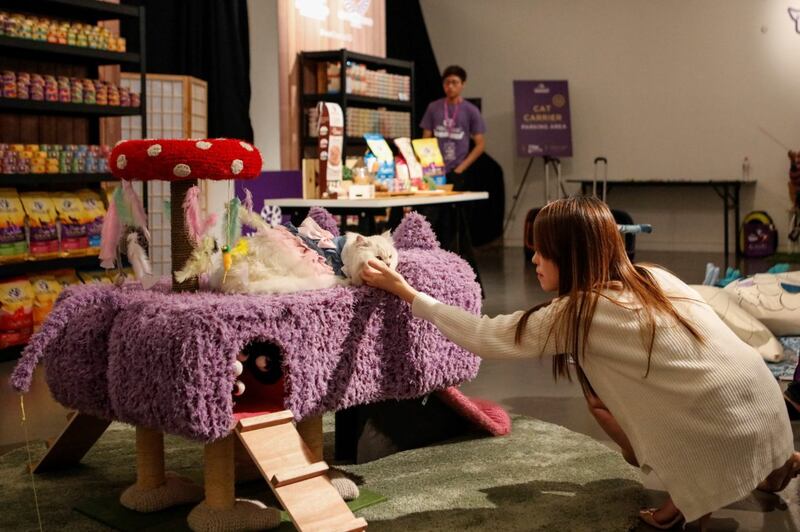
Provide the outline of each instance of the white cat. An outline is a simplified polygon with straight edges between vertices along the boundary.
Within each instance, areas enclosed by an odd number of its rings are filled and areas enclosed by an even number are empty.
[[[350,284],[358,286],[363,284],[361,277],[361,271],[369,259],[376,259],[384,263],[391,269],[396,269],[399,254],[394,246],[389,230],[380,235],[365,237],[359,234],[350,232],[346,234],[346,241],[341,256],[344,264],[342,270],[349,280]]]
[[[215,271],[210,280],[211,286],[228,293],[284,293],[327,288],[346,284],[362,285],[360,271],[371,257],[382,261],[393,269],[397,267],[398,254],[388,232],[377,236],[365,237],[356,233],[348,233],[341,254],[343,264],[342,271],[348,278],[337,277],[319,254],[303,245],[300,240],[283,227],[269,227],[258,215],[242,214],[244,223],[256,229],[256,233],[244,238],[247,243],[247,252],[243,255],[234,257],[231,267],[226,276],[221,266],[221,258],[217,257]]]

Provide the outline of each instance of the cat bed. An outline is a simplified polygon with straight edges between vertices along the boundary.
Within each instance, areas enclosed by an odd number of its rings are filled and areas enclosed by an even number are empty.
[[[47,381],[54,398],[66,406],[100,417],[147,427],[201,441],[212,441],[228,434],[234,424],[232,392],[237,354],[251,341],[269,342],[281,348],[285,386],[283,404],[299,419],[374,401],[417,397],[472,379],[477,373],[480,360],[443,337],[431,323],[412,318],[410,305],[391,295],[370,287],[343,287],[281,295],[224,295],[213,293],[167,293],[166,288],[145,290],[134,283],[120,287],[105,285],[76,286],[64,291],[42,328],[31,339],[11,377],[15,390],[28,391],[34,368],[41,360],[45,364]],[[413,212],[406,217],[395,233],[395,244],[400,252],[398,270],[416,287],[442,301],[478,314],[480,307],[480,288],[471,269],[460,257],[440,249],[428,222]],[[310,213],[323,228],[338,232],[331,216],[319,208]]]

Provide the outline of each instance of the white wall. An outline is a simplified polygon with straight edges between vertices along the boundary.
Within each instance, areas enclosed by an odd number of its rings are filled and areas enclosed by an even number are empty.
[[[767,210],[777,222],[784,248],[788,224],[788,168],[786,150],[762,132],[761,127],[783,143],[800,149],[800,69],[800,35],[796,33],[785,2],[774,0],[603,0],[500,0],[490,3],[479,0],[420,0],[439,66],[460,64],[469,72],[465,95],[482,97],[487,128],[487,150],[504,167],[508,205],[528,162],[515,156],[512,79],[569,79],[575,156],[563,162],[566,178],[590,176],[595,155],[607,155],[611,178],[706,179],[740,179],[745,155],[751,159],[751,175],[759,184],[743,193],[742,213],[755,208]],[[636,221],[653,223],[657,231],[638,240],[641,249],[722,250],[722,203],[711,189],[646,189],[615,189],[609,199],[611,205],[630,211]],[[508,233],[507,244],[520,246],[525,211],[543,203],[542,166],[538,161]]]
[[[279,66],[278,17],[277,0],[247,0],[250,47],[250,75],[251,93],[250,114],[254,135],[254,143],[261,151],[264,162],[263,170],[280,170],[280,143],[278,66]]]

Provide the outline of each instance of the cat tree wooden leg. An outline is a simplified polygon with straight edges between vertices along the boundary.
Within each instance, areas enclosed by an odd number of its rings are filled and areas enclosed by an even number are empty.
[[[127,508],[141,512],[152,512],[162,510],[174,506],[202,500],[203,494],[202,488],[187,478],[165,472],[164,449],[163,433],[144,427],[136,427],[137,482],[125,490],[120,497],[120,503]]]
[[[235,436],[232,434],[217,441],[205,445],[204,456],[205,504],[210,508],[223,510],[232,508],[235,502],[234,487],[235,476],[234,471],[234,442]]]
[[[258,501],[240,500],[235,499],[235,442],[238,436],[232,434],[204,446],[204,467],[205,499],[189,513],[186,521],[191,529],[199,532],[224,530],[230,532],[272,528],[280,525],[280,512],[274,508],[269,508]]]
[[[142,427],[136,427],[137,480],[136,484],[140,489],[149,490],[163,485],[165,481],[163,433]]]

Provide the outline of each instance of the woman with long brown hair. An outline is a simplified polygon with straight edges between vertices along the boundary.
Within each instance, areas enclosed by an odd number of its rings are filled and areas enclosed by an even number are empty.
[[[671,496],[661,508],[641,511],[641,519],[658,528],[670,528],[685,520],[694,521],[740,499],[755,488],[780,492],[800,470],[800,453],[795,452],[789,419],[779,386],[757,352],[734,335],[694,290],[660,267],[631,264],[625,253],[624,245],[608,206],[594,198],[578,197],[551,202],[540,211],[534,224],[535,263],[539,282],[545,291],[558,293],[552,301],[527,311],[493,317],[480,317],[442,303],[413,289],[399,274],[372,260],[361,274],[367,284],[384,289],[411,303],[414,316],[434,323],[450,340],[484,358],[552,357],[554,378],[572,378],[573,372],[581,384],[592,414],[620,448],[626,462],[656,474]]]

